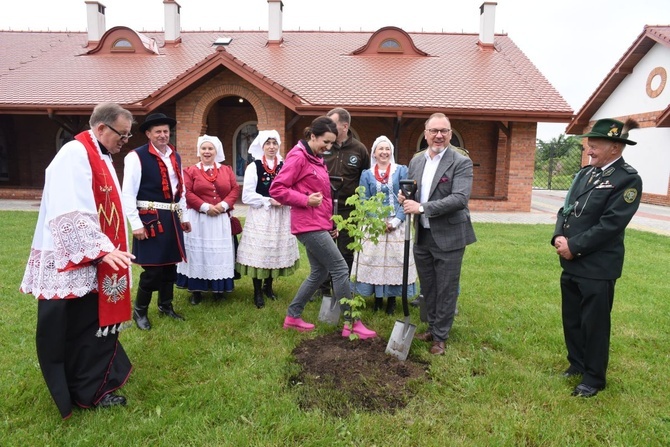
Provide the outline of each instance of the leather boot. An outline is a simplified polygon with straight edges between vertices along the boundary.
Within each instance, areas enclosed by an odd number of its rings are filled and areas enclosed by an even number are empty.
[[[382,309],[383,307],[383,297],[376,297],[375,300],[373,308],[373,312],[377,312],[377,311]]]
[[[263,290],[265,294],[268,298],[272,300],[276,300],[277,298],[272,288],[273,280],[273,278],[265,278]]]
[[[262,309],[265,305],[262,288],[262,279],[252,279],[254,288],[254,303],[258,309]]]
[[[183,316],[175,312],[172,304],[174,292],[173,283],[165,283],[167,284],[162,284],[159,290],[159,298],[158,309],[160,314],[167,316],[176,320],[186,320]]]
[[[133,318],[137,326],[141,330],[150,330],[151,326],[150,322],[148,318],[148,308],[151,300],[152,294],[151,292],[148,292],[138,287],[137,292],[135,304],[133,312]]]
[[[200,304],[202,300],[202,296],[201,292],[198,291],[194,291],[191,296],[190,298],[190,302],[192,305],[196,305]]]
[[[396,297],[388,297],[387,299],[386,314],[391,315],[393,315],[395,311],[396,307]]]

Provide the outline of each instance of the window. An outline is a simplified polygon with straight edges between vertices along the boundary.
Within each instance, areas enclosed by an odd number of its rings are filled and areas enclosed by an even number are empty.
[[[120,38],[114,42],[111,48],[112,53],[113,52],[135,52],[134,48],[132,44],[129,40],[124,38]]]
[[[64,145],[70,141],[74,140],[74,135],[68,131],[62,128],[60,128],[57,133],[56,136],[56,151],[58,152],[62,147]]]
[[[253,162],[253,157],[248,152],[249,147],[258,134],[257,123],[254,121],[250,121],[242,124],[235,132],[233,139],[233,152],[234,158],[233,163],[236,176],[238,181],[243,181],[244,176],[247,165]]]
[[[385,39],[379,46],[379,51],[382,52],[401,52],[403,51],[402,47],[398,41],[394,39],[390,38],[389,39]]]

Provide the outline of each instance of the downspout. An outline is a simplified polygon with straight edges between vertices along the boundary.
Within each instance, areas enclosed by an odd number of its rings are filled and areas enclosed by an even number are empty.
[[[396,117],[394,121],[394,146],[395,148],[399,148],[400,138],[400,133],[402,117],[402,111],[398,111]]]

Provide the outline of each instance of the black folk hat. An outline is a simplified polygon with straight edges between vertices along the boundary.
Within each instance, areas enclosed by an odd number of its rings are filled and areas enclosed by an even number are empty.
[[[624,123],[620,121],[612,119],[600,119],[595,123],[590,132],[583,135],[577,135],[578,138],[599,138],[623,143],[629,145],[636,145],[636,142],[628,139],[630,129],[638,128],[639,124],[635,120],[629,119]]]
[[[159,125],[163,125],[168,124],[172,129],[176,124],[176,120],[162,113],[155,113],[147,116],[144,122],[139,128],[142,133],[154,126]]]

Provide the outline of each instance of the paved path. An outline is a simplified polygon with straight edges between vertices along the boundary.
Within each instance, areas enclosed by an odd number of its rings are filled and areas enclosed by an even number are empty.
[[[472,212],[472,221],[477,222],[502,223],[539,224],[554,224],[557,211],[563,204],[566,191],[534,190],[533,193],[530,212]],[[670,236],[670,208],[656,205],[641,204],[629,227],[639,230]],[[16,200],[0,200],[0,210],[39,211],[39,201]],[[245,205],[237,204],[234,213],[239,217],[245,216],[247,208]]]

